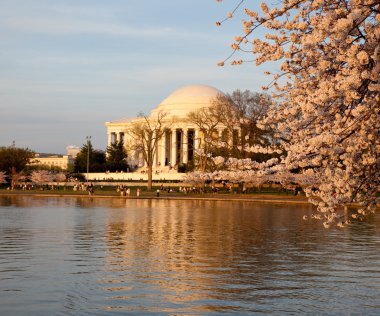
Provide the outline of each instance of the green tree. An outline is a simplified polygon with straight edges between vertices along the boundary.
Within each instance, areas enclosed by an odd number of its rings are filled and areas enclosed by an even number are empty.
[[[106,150],[107,154],[106,159],[106,169],[112,172],[117,171],[126,171],[128,167],[128,164],[126,163],[127,153],[122,140],[121,141],[117,141],[108,146]]]
[[[90,141],[89,140],[88,144],[84,144],[81,149],[76,158],[75,157],[74,168],[76,172],[87,172],[87,163],[88,151],[89,153],[89,172],[101,172],[105,171],[105,167],[106,160],[104,152],[100,150],[94,149]]]
[[[0,147],[0,171],[11,172],[13,171],[18,173],[24,170],[27,165],[30,161],[30,159],[34,157],[34,152],[27,148],[19,148],[11,146],[7,147]]]
[[[34,152],[27,148],[19,148],[12,146],[7,147],[0,147],[0,171],[3,171],[9,173],[12,182],[11,186],[12,190],[19,179],[24,178],[23,172],[27,165],[30,161],[30,159],[34,157]]]

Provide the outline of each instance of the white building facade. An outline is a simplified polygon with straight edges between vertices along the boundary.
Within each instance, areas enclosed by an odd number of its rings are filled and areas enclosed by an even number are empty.
[[[196,149],[201,148],[204,137],[198,126],[187,119],[189,113],[212,105],[216,97],[223,94],[220,90],[206,85],[191,85],[176,90],[160,103],[156,108],[151,111],[150,116],[153,120],[158,117],[159,113],[165,113],[166,115],[163,121],[164,132],[163,136],[159,141],[154,160],[154,168],[160,168],[167,167],[171,169],[181,164],[186,164],[194,160]],[[129,135],[128,130],[132,128],[133,124],[144,118],[130,118],[105,123],[107,129],[108,141],[108,146],[114,142],[123,140],[126,148],[132,140]],[[141,167],[145,164],[140,153],[136,152],[132,154],[129,151],[130,159],[129,164]],[[217,131],[221,136],[225,127],[219,126]]]
[[[34,157],[30,160],[30,165],[41,165],[51,167],[57,167],[63,170],[68,170],[74,166],[74,162],[77,155],[80,151],[79,147],[73,145],[69,145],[71,146],[66,147],[67,153],[66,155],[55,154],[41,153],[36,153]]]
[[[74,164],[74,159],[72,156],[68,155],[63,155],[45,154],[41,154],[37,153],[34,158],[31,159],[30,164],[31,165],[40,165],[59,168],[63,170],[69,170],[71,166],[75,165]]]

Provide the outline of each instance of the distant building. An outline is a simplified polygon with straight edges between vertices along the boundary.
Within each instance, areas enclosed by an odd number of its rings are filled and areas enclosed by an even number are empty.
[[[165,126],[165,132],[163,136],[159,141],[158,147],[155,154],[153,167],[157,167],[174,166],[180,164],[185,164],[193,160],[197,149],[201,147],[201,142],[204,136],[197,125],[188,121],[187,117],[189,113],[212,105],[216,97],[223,94],[220,90],[206,85],[191,85],[179,89],[173,92],[154,109],[151,112],[150,117],[155,118],[160,111],[167,114],[163,122]],[[105,123],[107,128],[108,140],[108,146],[117,141],[123,140],[125,145],[133,141],[128,134],[128,130],[132,127],[135,122],[139,122],[142,118],[128,118]],[[145,165],[140,152],[135,152],[128,158],[132,158],[131,164],[135,164],[141,167]],[[218,125],[217,132],[221,135],[225,127]]]
[[[62,169],[63,170],[69,170],[72,165],[73,167],[75,158],[80,151],[80,148],[76,146],[71,145],[66,148],[67,150],[67,154],[65,155],[54,154],[44,153],[36,153],[34,158],[31,160],[30,164],[33,165],[42,165],[52,167],[58,167]]]
[[[79,152],[80,152],[81,148],[77,146],[73,145],[70,145],[66,147],[67,153],[67,155],[73,157],[75,159]]]

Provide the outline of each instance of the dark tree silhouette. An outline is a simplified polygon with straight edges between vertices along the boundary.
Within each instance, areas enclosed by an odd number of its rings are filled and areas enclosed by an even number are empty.
[[[126,161],[127,155],[126,149],[125,149],[123,141],[117,141],[108,146],[107,145],[106,153],[107,151],[106,160],[106,169],[112,172],[117,171],[126,171],[129,167]]]
[[[104,172],[106,167],[105,165],[106,161],[105,154],[104,152],[100,150],[94,149],[90,141],[83,145],[80,151],[75,159],[74,166],[74,170],[77,172],[87,172],[87,156],[89,150],[89,172]]]

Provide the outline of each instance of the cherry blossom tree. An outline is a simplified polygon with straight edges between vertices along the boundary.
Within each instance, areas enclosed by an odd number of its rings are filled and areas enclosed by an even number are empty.
[[[349,203],[356,202],[362,205],[352,217],[357,218],[372,213],[379,200],[380,176],[380,42],[380,4],[378,0],[286,0],[261,4],[261,12],[252,11],[248,2],[243,0],[217,26],[230,19],[242,9],[244,15],[242,35],[236,37],[232,45],[232,54],[218,65],[223,66],[228,60],[234,65],[244,64],[247,51],[253,58],[247,58],[258,65],[274,61],[279,64],[279,72],[267,74],[272,76],[272,80],[264,89],[271,89],[278,106],[269,110],[267,117],[261,124],[275,124],[283,140],[281,144],[284,153],[281,162],[286,170],[301,169],[307,171],[310,177],[318,179],[313,188],[306,189],[306,193],[322,214],[318,217],[323,219],[325,228],[334,224],[343,225],[340,209]],[[259,29],[266,29],[267,33],[264,38],[258,38]]]
[[[12,167],[10,172],[11,184],[11,190],[15,190],[14,189],[16,186],[17,185],[24,182],[28,179],[28,177],[24,172],[24,171],[17,172],[17,169],[14,167]]]
[[[253,161],[249,158],[243,159],[231,158],[225,159],[221,157],[212,158],[214,162],[220,169],[216,171],[210,176],[216,180],[224,180],[228,181],[232,183],[245,184],[255,187],[259,188],[265,183],[273,181],[272,175],[275,171],[278,160],[277,158],[273,158],[261,163]]]
[[[187,174],[186,175],[184,179],[184,182],[187,183],[197,186],[202,187],[208,181],[213,180],[212,174],[210,173],[199,171],[195,171]]]
[[[55,181],[60,182],[65,182],[66,180],[66,176],[64,172],[58,172],[60,173],[56,173],[53,178],[54,178]]]
[[[34,183],[38,185],[40,185],[48,183],[53,181],[54,177],[49,171],[45,170],[36,170],[31,173],[30,180]]]
[[[0,171],[0,184],[5,183],[6,183],[6,177],[7,177],[5,172],[4,171]]]
[[[285,165],[280,163],[278,158],[272,158],[260,163],[252,160],[250,158],[240,159],[231,157],[227,159],[218,155],[217,157],[212,157],[211,159],[216,167],[216,170],[212,172],[203,172],[199,171],[186,174],[186,182],[199,184],[206,181],[227,181],[233,183],[244,184],[253,187],[259,188],[266,183],[280,183],[285,189],[294,190],[298,187],[308,190],[309,188],[313,190],[320,182],[318,178],[310,170],[306,170],[300,173],[295,173],[286,169]]]

